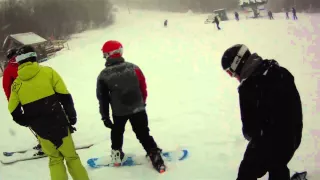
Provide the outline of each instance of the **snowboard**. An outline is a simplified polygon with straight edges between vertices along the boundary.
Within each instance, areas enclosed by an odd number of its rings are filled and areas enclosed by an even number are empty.
[[[8,152],[3,152],[3,155],[0,161],[1,161],[2,164],[11,164],[16,162],[29,160],[36,159],[40,158],[47,157],[44,153],[39,153],[39,150],[33,149],[28,149],[24,150]],[[76,146],[76,150],[85,149],[89,148],[95,144],[88,144],[86,145],[78,145]]]
[[[165,151],[164,150],[161,154],[164,161],[165,162],[183,161],[184,160],[189,156],[189,154],[188,150],[184,149],[183,150]],[[122,162],[120,166],[133,166],[146,164],[151,163],[149,159],[145,156],[141,155],[129,154],[125,154],[125,155]],[[88,166],[95,169],[97,168],[108,167],[118,167],[113,164],[110,156],[102,156],[104,157],[92,158],[88,159],[87,162]]]

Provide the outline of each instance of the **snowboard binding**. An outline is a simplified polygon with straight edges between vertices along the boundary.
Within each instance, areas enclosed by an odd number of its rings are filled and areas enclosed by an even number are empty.
[[[160,173],[164,173],[166,171],[166,167],[162,158],[161,154],[162,150],[158,148],[151,150],[151,152],[146,156],[149,156],[150,159],[154,168],[155,169]]]

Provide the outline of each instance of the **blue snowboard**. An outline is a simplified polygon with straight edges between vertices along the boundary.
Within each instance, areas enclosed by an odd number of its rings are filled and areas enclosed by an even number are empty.
[[[180,161],[184,160],[188,157],[189,153],[188,150],[178,150],[174,151],[168,151],[162,152],[162,156],[164,161],[166,162],[175,161]],[[147,164],[149,161],[149,159],[142,155],[138,156],[137,156],[133,154],[126,154],[123,161],[122,160],[121,166],[134,166],[138,165]],[[109,156],[102,156],[104,157],[95,158],[91,158],[87,160],[87,164],[92,168],[110,167],[114,167],[113,162],[112,164],[111,157]]]

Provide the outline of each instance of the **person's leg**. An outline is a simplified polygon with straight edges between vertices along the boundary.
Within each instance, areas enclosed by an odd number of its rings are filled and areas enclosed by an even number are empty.
[[[123,135],[125,131],[125,126],[128,119],[128,116],[113,116],[113,121],[114,123],[113,127],[111,131],[111,143],[112,141],[111,149],[112,147],[111,153],[112,161],[113,161],[115,166],[120,166],[124,156],[124,154],[122,150],[123,142]]]
[[[222,29],[219,27],[219,23],[216,23],[218,30]]]
[[[39,141],[42,147],[43,152],[48,156],[49,160],[49,165],[51,180],[68,180],[68,176],[66,170],[66,168],[64,164],[64,158],[62,154],[56,149],[55,145],[48,140],[42,138],[38,136]]]
[[[287,165],[290,161],[292,158],[296,150],[294,146],[294,138],[288,138],[282,139],[282,140],[276,137],[275,137],[272,143],[272,147],[269,152],[270,152],[268,164],[269,180],[290,180],[290,172],[287,166]]]
[[[63,138],[63,143],[58,149],[66,160],[66,164],[68,168],[68,170],[73,179],[74,180],[89,180],[89,178],[86,170],[82,164],[80,158],[77,153],[75,147],[72,137],[70,133],[68,133],[68,136]]]
[[[251,141],[248,145],[242,161],[241,162],[238,172],[238,175],[237,180],[256,180],[259,178],[263,177],[267,172],[266,162],[265,155],[263,149],[262,143],[260,142]]]
[[[123,135],[125,131],[125,126],[128,119],[128,116],[113,116],[113,128],[111,130],[111,139],[112,143],[111,148],[115,150],[119,150],[122,149],[123,143]]]
[[[149,134],[150,130],[148,126],[148,117],[146,111],[144,111],[131,115],[129,119],[133,130],[136,135],[137,138],[142,145],[145,150],[148,154],[150,153],[151,149],[156,149],[157,147],[157,145],[155,141],[151,135]]]
[[[140,142],[144,148],[151,161],[154,168],[158,170],[160,172],[164,172],[165,168],[164,162],[161,156],[161,151],[162,151],[157,145],[155,141],[151,135],[149,133],[150,130],[148,126],[148,117],[146,111],[143,111],[132,115],[129,120],[135,133],[137,138]]]

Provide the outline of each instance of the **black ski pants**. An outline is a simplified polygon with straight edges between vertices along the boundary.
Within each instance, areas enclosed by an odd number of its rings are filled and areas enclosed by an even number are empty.
[[[237,180],[256,180],[264,176],[268,171],[269,175],[269,180],[290,180],[290,172],[287,165],[292,158],[297,148],[294,142],[294,138],[289,138],[280,140],[275,138],[265,137],[260,138],[251,140],[248,145],[242,161],[239,168]]]
[[[142,111],[131,115],[123,116],[113,116],[113,120],[114,124],[113,127],[111,131],[111,138],[112,144],[111,148],[115,150],[121,150],[123,145],[123,135],[125,131],[125,126],[128,120],[130,121],[133,130],[136,135],[137,138],[140,142],[147,153],[148,155],[153,149],[157,148],[157,145],[152,136],[150,136],[149,132],[150,130],[148,126],[148,117],[146,111]]]
[[[221,28],[219,26],[219,22],[216,22],[217,29],[220,30]]]

